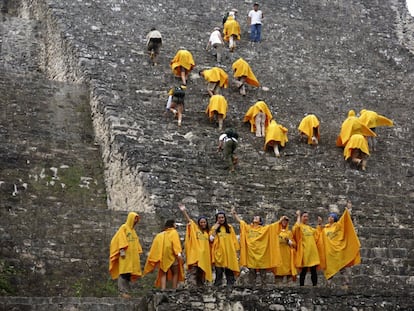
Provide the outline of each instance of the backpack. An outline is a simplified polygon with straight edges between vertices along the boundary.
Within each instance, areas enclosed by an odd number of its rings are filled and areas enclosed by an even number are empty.
[[[222,19],[223,26],[227,20],[228,16],[229,16],[229,12],[226,12],[224,16],[223,17],[223,21]]]
[[[179,98],[184,98],[185,94],[185,91],[180,87],[175,87],[173,91],[173,96]]]
[[[230,128],[231,129],[227,129],[225,132],[225,133],[227,136],[227,137],[231,138],[235,138],[237,140],[238,138],[238,134],[234,129]]]

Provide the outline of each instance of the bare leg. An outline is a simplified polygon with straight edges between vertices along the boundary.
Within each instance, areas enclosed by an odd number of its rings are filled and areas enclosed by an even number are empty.
[[[243,77],[241,77],[240,81],[242,82],[242,86],[240,88],[240,94],[244,96],[246,95],[246,90],[245,86],[246,78],[244,75]]]
[[[263,112],[259,112],[256,116],[255,119],[256,133],[256,137],[264,137],[264,127],[266,116]]]
[[[219,126],[219,130],[222,130],[223,128],[224,119],[223,116],[224,118],[223,114],[218,114],[218,120]]]
[[[180,72],[181,78],[183,85],[186,85],[186,81],[187,75],[186,70],[185,68],[181,66]]]
[[[172,272],[172,288],[175,289],[177,288],[178,282],[178,275],[179,269],[178,264],[176,265],[174,265],[170,268]]]
[[[178,126],[181,126],[182,118],[182,116],[184,108],[183,104],[179,104],[177,105],[178,119]]]
[[[280,154],[278,146],[279,146],[277,142],[275,142],[273,147],[274,151],[276,157],[280,157]]]
[[[315,128],[314,126],[313,130],[312,143],[313,145],[317,145],[318,143],[318,138],[317,140],[318,132],[318,128]]]
[[[166,289],[167,273],[168,272],[161,271],[160,284],[161,282],[161,290],[165,290]]]

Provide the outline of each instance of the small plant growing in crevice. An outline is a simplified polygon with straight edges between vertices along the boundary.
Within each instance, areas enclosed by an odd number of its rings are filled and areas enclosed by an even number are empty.
[[[83,292],[83,287],[84,289],[83,283],[81,279],[78,279],[72,286],[73,291],[74,289],[74,295],[77,297],[82,297],[84,293]]]
[[[17,274],[17,271],[14,266],[13,266],[9,264],[5,261],[4,260],[0,260],[0,295],[3,296],[13,295],[15,292],[15,290],[11,283],[11,278]]]

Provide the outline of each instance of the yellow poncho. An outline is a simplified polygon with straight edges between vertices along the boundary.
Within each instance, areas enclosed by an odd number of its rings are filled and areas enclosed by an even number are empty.
[[[181,73],[181,67],[185,68],[186,70],[190,71],[195,67],[195,63],[192,55],[189,51],[185,50],[179,50],[171,61],[170,66],[174,75],[178,77],[180,77]]]
[[[319,129],[320,123],[317,117],[313,114],[309,114],[302,119],[298,127],[298,130],[302,133],[304,133],[307,137],[307,142],[308,144],[312,144],[312,138],[315,127],[317,130],[317,138],[319,142],[320,138],[320,134]]]
[[[246,77],[246,83],[253,86],[259,87],[261,85],[260,84],[249,65],[244,59],[240,58],[239,59],[235,61],[232,65],[232,69],[234,70],[234,77],[238,78],[243,76]]]
[[[265,139],[264,150],[267,150],[268,146],[269,143],[273,141],[278,141],[283,148],[288,140],[287,134],[288,130],[288,129],[278,124],[275,120],[271,120],[271,121],[268,127],[267,127],[265,135]]]
[[[113,237],[110,244],[109,271],[112,279],[117,279],[121,273],[122,274],[131,273],[131,281],[135,281],[137,278],[142,276],[142,274],[139,254],[142,254],[142,248],[137,234],[134,228],[134,221],[136,216],[140,216],[136,213],[130,212],[127,217],[127,221],[121,226]],[[120,249],[125,249],[125,259],[119,256]]]
[[[211,69],[207,69],[203,71],[204,75],[204,79],[209,82],[219,82],[219,86],[223,88],[227,88],[228,86],[228,75],[222,68],[216,67],[212,67]]]
[[[354,134],[360,134],[364,136],[371,136],[375,137],[377,135],[373,131],[364,124],[355,116],[355,112],[351,109],[348,113],[348,117],[342,124],[340,133],[337,138],[336,146],[340,147],[344,147],[350,138]]]
[[[359,149],[366,154],[369,155],[369,148],[367,140],[364,136],[359,134],[356,134],[351,136],[351,137],[344,148],[344,152],[343,153],[345,160],[346,160],[351,157],[352,151],[354,149]]]
[[[156,235],[152,243],[147,259],[144,269],[144,275],[151,272],[158,267],[158,273],[157,278],[155,282],[155,287],[160,287],[161,271],[166,272],[168,271],[167,280],[172,280],[172,274],[170,268],[176,259],[179,261],[178,268],[179,266],[179,272],[178,281],[184,281],[184,273],[183,264],[182,260],[177,258],[177,254],[182,253],[181,243],[178,232],[175,228],[169,228],[164,231]]]
[[[318,229],[321,233],[324,250],[322,253],[324,257],[321,261],[325,262],[324,273],[326,279],[331,278],[343,268],[353,266],[361,263],[360,250],[360,243],[356,233],[348,210],[346,209],[339,220],[331,225],[327,224],[322,228],[318,225]]]
[[[272,115],[267,105],[264,101],[258,101],[253,105],[249,108],[244,117],[243,122],[250,122],[250,126],[251,132],[255,132],[256,129],[255,120],[256,115],[260,112],[262,112],[266,114],[265,128],[267,128],[271,119],[272,119]]]
[[[229,41],[231,35],[235,35],[237,40],[240,40],[240,33],[241,35],[240,27],[239,23],[235,20],[233,16],[229,16],[226,21],[224,25],[223,33],[224,35],[224,39],[225,41]]]
[[[296,223],[292,229],[293,236],[296,242],[297,248],[296,256],[295,261],[295,266],[298,268],[317,266],[320,265],[319,249],[318,248],[322,240],[319,238],[319,234],[317,230],[308,225],[301,223],[300,224]]]
[[[189,269],[192,265],[196,265],[203,270],[205,275],[205,279],[210,282],[212,281],[212,267],[210,246],[209,237],[209,232],[203,232],[195,222],[191,221],[187,226],[185,240],[186,260],[187,266]]]
[[[381,115],[380,115],[374,111],[362,109],[360,112],[360,115],[359,120],[364,124],[371,129],[374,128],[381,126],[393,126],[393,121]]]
[[[281,266],[282,262],[281,256],[279,250],[279,239],[275,238],[278,236],[280,229],[280,223],[276,222],[272,224],[264,226],[256,226],[250,225],[242,220],[240,222],[240,265],[250,268],[259,269],[268,269]]]
[[[224,96],[216,94],[211,97],[208,105],[205,112],[209,115],[210,120],[212,120],[214,116],[214,112],[216,112],[223,115],[223,119],[227,118],[226,117],[228,106],[227,107],[227,102]]]
[[[283,276],[287,275],[296,276],[297,272],[295,265],[296,248],[296,244],[293,238],[292,231],[287,228],[284,231],[282,228],[278,236],[279,240],[280,255],[282,260],[282,265],[272,270],[273,274],[279,276]],[[287,240],[291,240],[293,244],[291,248],[289,245]]]
[[[240,271],[238,262],[237,257],[237,252],[240,248],[234,229],[231,225],[229,225],[230,233],[227,233],[224,226],[221,226],[217,235],[214,230],[209,234],[216,234],[215,238],[212,245],[212,262],[216,267],[220,267],[227,268],[233,271],[237,275]]]

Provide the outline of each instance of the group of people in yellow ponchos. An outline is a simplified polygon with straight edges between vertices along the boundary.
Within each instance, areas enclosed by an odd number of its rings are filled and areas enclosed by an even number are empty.
[[[229,82],[227,73],[221,67],[211,67],[213,68],[201,70],[198,74],[207,81],[207,91],[210,97],[209,103],[206,109],[206,113],[211,121],[216,117],[220,131],[223,127],[223,122],[226,117],[228,107],[226,98],[222,95],[220,90],[228,87]],[[250,66],[243,58],[238,58],[232,65],[234,79],[234,82],[242,95],[246,95],[246,84],[256,87],[260,86],[260,84],[253,72]],[[195,63],[191,52],[182,48],[176,54],[170,63],[170,66],[174,75],[180,78],[182,83],[181,87],[186,89],[187,81],[189,75],[195,66]]]
[[[289,217],[283,216],[274,223],[264,225],[261,216],[254,216],[251,223],[247,223],[238,216],[234,208],[231,211],[234,218],[240,225],[240,238],[238,239],[233,226],[227,222],[226,214],[221,211],[216,213],[214,225],[210,228],[206,216],[199,217],[196,222],[190,218],[184,205],[180,203],[179,208],[187,221],[185,240],[185,252],[189,286],[203,286],[207,282],[213,282],[213,267],[215,273],[214,286],[221,286],[225,275],[227,287],[233,287],[242,267],[248,268],[248,283],[255,286],[257,275],[259,275],[263,286],[266,285],[267,272],[272,272],[277,283],[281,283],[285,277],[287,282],[295,281],[299,271],[299,285],[304,286],[306,274],[310,269],[312,285],[317,286],[317,269],[322,269],[327,280],[346,268],[360,263],[360,244],[350,216],[352,204],[348,201],[345,211],[339,219],[336,213],[328,214],[328,223],[322,226],[322,218],[318,217],[318,225],[315,229],[308,224],[310,214],[297,212],[297,221],[290,231],[289,226]],[[155,286],[166,290],[167,281],[171,281],[171,288],[177,288],[179,282],[184,282],[184,258],[180,240],[174,220],[167,220],[164,230],[154,237],[143,271],[142,273],[140,265],[141,244],[134,228],[141,218],[135,213],[130,211],[126,221],[112,238],[110,246],[109,271],[113,279],[118,279],[119,294],[126,298],[129,298],[129,283],[146,274],[158,269]]]
[[[367,161],[370,154],[370,148],[375,151],[376,147],[376,128],[380,126],[393,126],[393,121],[371,110],[362,109],[358,118],[353,110],[348,111],[348,117],[344,120],[341,126],[341,129],[336,141],[336,146],[345,148],[343,153],[344,158],[357,168],[366,171]]]
[[[345,160],[349,162],[358,169],[365,171],[370,151],[376,149],[375,128],[381,126],[393,126],[393,121],[371,110],[361,109],[359,118],[355,115],[355,111],[350,110],[347,118],[343,123],[336,142],[337,146],[344,148],[343,155]],[[264,150],[272,149],[276,157],[280,157],[280,150],[288,141],[288,129],[272,118],[272,114],[264,101],[260,100],[248,109],[242,122],[250,122],[252,132],[256,132],[256,137],[265,137]],[[218,67],[214,67],[200,71],[200,75],[207,81],[208,85],[207,89],[210,99],[205,112],[211,122],[218,123],[219,130],[223,130],[223,125],[227,115],[228,103],[225,97],[220,94],[220,88],[228,88],[228,75],[224,70]],[[243,58],[239,58],[232,65],[234,82],[242,96],[246,95],[246,84],[258,88],[260,84],[250,66]],[[190,72],[196,66],[191,53],[181,47],[169,64],[174,75],[181,78],[184,87]],[[320,123],[316,115],[310,114],[302,119],[298,127],[301,138],[311,145],[318,145],[320,138]],[[230,16],[225,23],[223,32],[225,41],[229,42],[230,51],[235,50],[235,42],[240,39],[240,27],[234,16]]]
[[[113,237],[110,244],[109,270],[110,274],[113,279],[118,279],[118,288],[121,297],[130,298],[130,282],[134,282],[140,277],[153,271],[158,268],[157,279],[156,277],[155,286],[165,290],[168,281],[172,282],[172,288],[176,288],[178,283],[184,281],[184,275],[182,249],[180,238],[176,228],[175,220],[167,220],[164,226],[164,230],[156,235],[153,240],[146,262],[143,273],[141,269],[140,256],[142,253],[142,247],[134,227],[139,222],[140,218],[137,213],[129,212],[126,223],[123,223]]]
[[[366,164],[370,146],[374,150],[376,147],[375,133],[376,127],[383,126],[393,126],[393,121],[371,110],[362,109],[358,118],[354,110],[350,110],[346,119],[342,123],[340,132],[336,141],[336,146],[344,148],[344,158],[363,170],[366,170]],[[260,100],[249,108],[244,117],[242,122],[249,122],[251,132],[255,132],[257,137],[265,137],[264,151],[272,147],[276,157],[280,156],[280,148],[283,148],[288,140],[287,134],[288,129],[276,122],[273,118],[269,108],[264,101]],[[298,127],[300,139],[311,145],[318,145],[320,138],[320,123],[316,115],[312,114],[307,114],[301,121]]]
[[[222,88],[227,88],[228,84],[228,77],[222,69],[217,67],[210,68],[212,69],[200,71],[200,75],[208,82],[207,90],[210,96],[209,103],[205,111],[212,123],[214,121],[218,123],[219,130],[223,130],[223,124],[227,114],[228,108],[228,104],[226,98],[222,95],[220,93],[219,89]],[[246,95],[246,90],[245,85],[247,84],[258,87],[260,85],[248,63],[244,59],[240,58],[233,63],[232,67],[234,71],[235,82],[241,93],[239,94]],[[221,88],[217,88],[218,85]]]
[[[282,125],[277,123],[273,117],[271,112],[265,101],[259,100],[249,108],[244,117],[242,122],[249,122],[251,132],[255,132],[257,137],[264,137],[264,150],[272,149],[276,157],[280,157],[280,149],[284,147],[288,141],[288,129]],[[317,145],[320,138],[320,130],[319,132],[320,124],[318,118],[313,114],[309,114],[302,119],[298,127],[299,132],[301,139],[305,139],[309,145]]]

